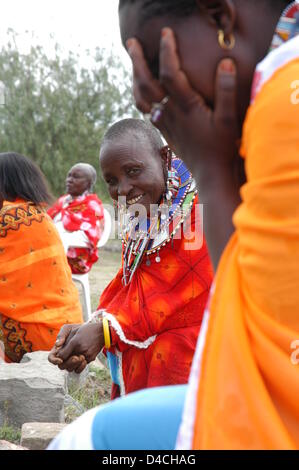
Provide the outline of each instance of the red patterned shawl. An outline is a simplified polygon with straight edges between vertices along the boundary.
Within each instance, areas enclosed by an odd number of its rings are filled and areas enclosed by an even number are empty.
[[[146,259],[142,261],[129,285],[124,286],[122,282],[122,268],[102,294],[99,307],[105,309],[111,326],[113,347],[110,351],[118,356],[119,376],[122,394],[149,387],[187,383],[191,364],[213,275],[205,240],[201,248],[193,251],[185,250],[186,238],[181,238],[167,244],[160,251],[161,263],[155,263],[155,255],[150,255],[151,265],[147,265]],[[195,222],[194,218],[196,198],[191,212],[191,229],[194,233]]]
[[[89,272],[92,266],[98,259],[98,252],[97,245],[101,237],[103,226],[103,218],[104,216],[103,205],[96,194],[86,194],[72,200],[69,195],[65,195],[59,198],[57,202],[49,209],[48,213],[53,219],[61,212],[62,223],[65,229],[69,231],[83,231],[88,238],[90,245],[88,248],[69,248],[67,255],[73,273],[84,273]]]

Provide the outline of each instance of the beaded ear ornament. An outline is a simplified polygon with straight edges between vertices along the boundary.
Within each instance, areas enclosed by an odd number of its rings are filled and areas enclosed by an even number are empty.
[[[167,146],[166,146],[161,149],[161,156],[166,160],[167,168],[167,172],[166,193],[165,197],[168,204],[170,206],[172,205],[172,201],[179,188],[180,182],[177,173],[172,167],[172,153],[171,149]]]
[[[160,202],[156,214],[145,221],[141,221],[133,215],[128,213],[125,206],[121,206],[121,210],[120,214],[121,224],[120,224],[124,249],[123,262],[123,283],[125,286],[129,284],[145,256],[147,257],[145,263],[147,267],[151,265],[150,255],[153,255],[156,263],[161,263],[160,251],[169,241],[173,241],[174,236],[179,229],[184,220],[185,215],[192,207],[196,192],[192,177],[189,171],[182,162],[176,157],[172,158],[172,151],[167,147],[162,147],[161,153],[167,169],[166,190]],[[146,227],[143,226],[146,221]]]

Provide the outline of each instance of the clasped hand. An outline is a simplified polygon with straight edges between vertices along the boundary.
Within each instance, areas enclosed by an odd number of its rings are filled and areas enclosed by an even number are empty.
[[[87,365],[89,363],[93,361],[102,349],[104,345],[104,341],[102,325],[101,323],[87,323],[82,325],[78,324],[64,325],[61,329],[57,337],[56,343],[50,352],[48,359],[52,364],[56,365],[62,370],[66,370],[69,372],[81,373]]]

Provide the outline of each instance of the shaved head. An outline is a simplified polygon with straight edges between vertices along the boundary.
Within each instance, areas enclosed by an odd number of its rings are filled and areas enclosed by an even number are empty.
[[[132,119],[124,119],[119,121],[114,124],[107,130],[105,134],[101,146],[101,150],[107,143],[116,143],[120,141],[125,137],[134,138],[140,145],[149,144],[153,151],[153,155],[160,158],[160,151],[164,144],[160,134],[156,128],[150,123],[139,119]]]
[[[94,186],[96,182],[97,178],[97,173],[95,168],[91,165],[87,163],[80,162],[72,167],[70,171],[76,169],[80,169],[86,176],[89,179],[90,183],[90,187]]]

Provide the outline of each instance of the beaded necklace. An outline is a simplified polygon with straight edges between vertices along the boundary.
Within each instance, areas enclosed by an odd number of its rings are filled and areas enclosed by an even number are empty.
[[[169,199],[169,195],[165,192],[157,208],[156,214],[152,217],[147,219],[145,223],[140,223],[136,217],[129,214],[124,206],[120,212],[121,236],[124,248],[123,265],[123,284],[127,286],[146,255],[146,265],[151,266],[151,255],[155,255],[155,263],[161,263],[160,251],[166,244],[173,240],[185,219],[190,213],[197,193],[192,175],[181,160],[176,157],[172,159],[172,172],[173,178],[178,180],[178,190],[173,193],[171,202]],[[141,230],[140,227],[146,224],[147,230]]]
[[[294,38],[299,34],[299,5],[298,0],[289,4],[282,14],[275,31],[269,52],[269,53],[265,59],[257,65],[253,80],[251,102],[253,102],[264,84],[274,72],[278,66],[276,57],[272,58],[273,51]],[[286,52],[285,56],[280,56],[281,66],[285,64],[286,60],[290,60],[291,57],[297,57],[293,50]]]
[[[293,1],[295,2],[290,3],[283,12],[276,29],[271,46],[270,51],[279,47],[290,39],[294,37],[299,34],[299,5],[298,1]]]

